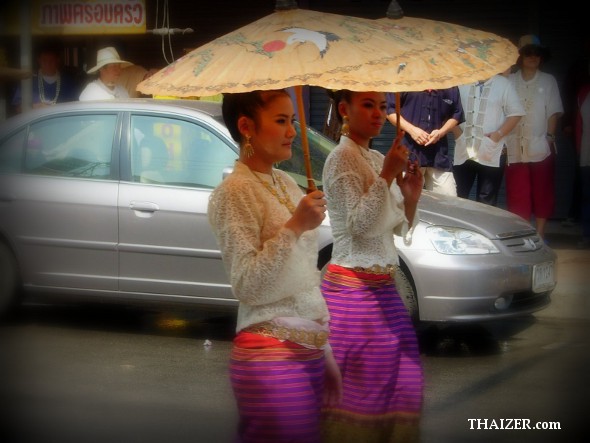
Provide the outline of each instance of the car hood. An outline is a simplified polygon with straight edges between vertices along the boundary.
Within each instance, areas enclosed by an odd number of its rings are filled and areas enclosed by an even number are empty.
[[[531,224],[522,218],[508,211],[467,199],[437,194],[424,190],[421,196],[419,204],[420,221],[430,225],[438,225],[468,229],[478,232],[492,239],[499,239],[528,234],[535,231]]]

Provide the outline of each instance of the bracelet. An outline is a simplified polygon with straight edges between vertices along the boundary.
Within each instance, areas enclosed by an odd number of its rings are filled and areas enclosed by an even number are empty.
[[[547,133],[546,136],[550,141],[554,142],[555,140],[555,135],[550,133]]]
[[[498,129],[496,132],[500,134],[500,135],[502,138],[504,134],[503,133],[501,130],[502,129]]]

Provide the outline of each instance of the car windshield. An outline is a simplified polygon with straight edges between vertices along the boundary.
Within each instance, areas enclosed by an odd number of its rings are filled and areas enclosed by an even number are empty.
[[[324,164],[328,155],[335,147],[336,143],[313,128],[307,127],[307,135],[309,147],[311,163],[312,176],[317,186],[320,190],[322,186],[322,172]],[[293,143],[292,148],[292,155],[291,159],[281,162],[276,166],[280,169],[290,174],[303,189],[307,188],[307,178],[304,158],[302,146],[301,129],[299,122],[295,122],[296,129],[298,134]]]

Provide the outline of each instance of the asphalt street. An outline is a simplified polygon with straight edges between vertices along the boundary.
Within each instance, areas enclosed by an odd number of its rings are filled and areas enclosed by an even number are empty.
[[[546,235],[549,246],[554,249],[557,254],[557,285],[552,294],[552,303],[546,308],[535,315],[540,318],[558,318],[590,320],[590,249],[577,249],[577,244],[581,238],[581,227],[578,223],[570,227],[565,227],[561,221],[552,220],[548,222]]]
[[[235,323],[234,316],[204,312],[164,312],[109,306],[39,306],[27,306],[18,320],[0,325],[0,443],[83,443],[116,442],[231,443],[237,422],[237,412],[228,379],[228,359]],[[508,321],[471,325],[420,328],[419,334],[426,381],[421,443],[506,442],[590,442],[588,420],[590,333],[588,302],[590,250],[575,250],[578,230],[552,224],[547,237],[558,256],[557,285],[551,306],[535,314]],[[546,429],[529,429],[539,425]]]

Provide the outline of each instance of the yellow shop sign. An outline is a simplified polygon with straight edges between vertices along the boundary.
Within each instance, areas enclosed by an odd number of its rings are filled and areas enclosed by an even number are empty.
[[[146,11],[145,0],[32,0],[30,13],[31,23],[31,30],[33,35],[85,35],[108,34],[144,34],[146,29]],[[19,6],[13,1],[3,15],[13,17],[13,19],[0,24],[0,33],[17,34],[18,18],[20,13]]]

